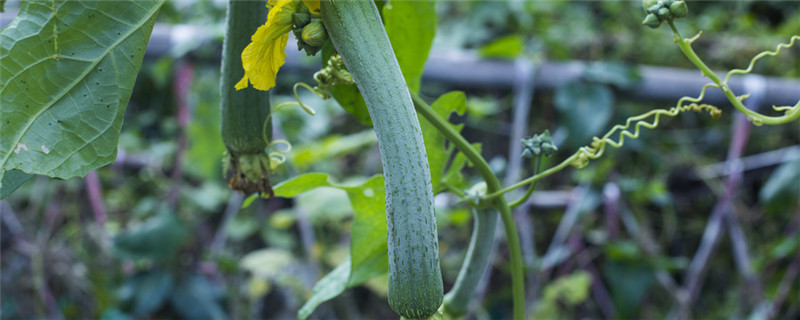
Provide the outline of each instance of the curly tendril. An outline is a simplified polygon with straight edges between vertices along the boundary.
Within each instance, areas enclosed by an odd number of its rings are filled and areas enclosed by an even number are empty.
[[[302,87],[324,100],[331,98],[330,92],[333,87],[338,84],[351,84],[355,81],[346,69],[340,56],[334,54],[329,58],[328,63],[324,68],[314,74],[313,78],[318,85],[314,87],[302,82],[296,83],[293,87],[293,95],[296,101],[291,101],[282,103],[274,108],[267,116],[262,127],[262,138],[267,144],[267,150],[270,162],[269,166],[270,170],[274,170],[286,160],[286,155],[291,151],[291,144],[285,140],[281,140],[269,141],[267,134],[267,127],[273,113],[287,107],[298,106],[311,116],[316,114],[315,110],[302,102],[298,94],[298,87]],[[286,146],[285,150],[280,150],[274,146],[281,144]]]
[[[681,113],[688,111],[702,112],[707,111],[715,119],[720,117],[722,111],[713,105],[692,103],[688,105],[680,105],[667,109],[660,109],[652,110],[644,114],[628,118],[625,125],[616,125],[605,135],[602,138],[594,137],[591,145],[582,147],[578,151],[576,156],[571,163],[574,167],[581,168],[585,167],[591,159],[596,159],[602,156],[605,150],[607,145],[617,148],[621,148],[624,144],[625,138],[636,139],[640,136],[641,127],[652,129],[656,128],[659,124],[659,120],[661,116],[667,116],[674,117]],[[619,138],[616,142],[612,137],[618,133]],[[652,123],[644,120],[653,116]],[[634,129],[632,133],[629,129],[632,125]]]
[[[759,126],[765,124],[776,125],[790,122],[800,118],[800,100],[793,106],[773,106],[773,110],[784,113],[779,116],[768,116],[749,109],[741,102],[750,95],[748,94],[737,96],[733,93],[728,82],[731,76],[735,74],[748,74],[752,71],[756,62],[760,59],[767,56],[775,56],[781,52],[781,49],[792,47],[796,42],[800,42],[800,36],[794,34],[788,43],[779,43],[774,51],[765,51],[760,53],[751,59],[750,63],[746,69],[736,69],[729,71],[723,80],[713,72],[709,68],[692,49],[691,44],[700,37],[701,32],[691,38],[683,39],[672,21],[668,22],[673,34],[674,40],[679,46],[681,50],[691,62],[701,70],[704,75],[710,78],[713,82],[703,87],[703,90],[710,86],[719,88],[736,109],[746,115],[749,120],[755,125]],[[690,100],[695,102],[699,101]]]

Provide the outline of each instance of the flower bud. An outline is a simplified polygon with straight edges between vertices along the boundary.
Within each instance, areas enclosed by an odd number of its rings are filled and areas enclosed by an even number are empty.
[[[657,16],[662,20],[669,20],[672,18],[671,15],[670,10],[667,8],[660,8],[657,13]]]
[[[318,47],[322,46],[328,38],[327,34],[324,27],[320,21],[314,21],[305,26],[302,31],[302,38],[304,42],[311,46]]]
[[[646,11],[650,8],[655,5],[658,5],[659,0],[642,0],[642,6],[645,10]]]
[[[643,20],[642,24],[649,27],[654,29],[659,27],[661,23],[660,19],[659,19],[655,14],[651,13],[646,16],[647,17]]]
[[[670,5],[669,9],[674,19],[685,17],[688,12],[688,8],[685,2],[686,1],[675,1]]]

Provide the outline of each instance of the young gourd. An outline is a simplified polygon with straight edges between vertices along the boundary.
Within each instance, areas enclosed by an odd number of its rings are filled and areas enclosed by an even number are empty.
[[[229,3],[227,14],[227,31],[224,39],[221,70],[221,124],[222,138],[227,150],[226,165],[232,172],[229,184],[232,189],[248,194],[253,193],[272,194],[269,178],[269,158],[267,147],[272,125],[267,121],[270,113],[269,91],[261,91],[251,87],[236,90],[234,86],[243,76],[241,53],[250,41],[251,35],[267,18],[266,1],[231,1]]]

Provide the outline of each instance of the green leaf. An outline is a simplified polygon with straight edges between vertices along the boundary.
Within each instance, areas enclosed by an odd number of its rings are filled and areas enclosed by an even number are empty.
[[[463,153],[459,152],[454,158],[449,168],[448,168],[441,181],[443,182],[462,189],[466,189],[469,187],[468,182],[465,178],[461,173],[461,170],[468,164],[468,160]],[[482,149],[481,143],[475,143],[471,145],[479,154]]]
[[[453,146],[445,144],[445,137],[428,120],[423,117],[419,117],[419,119],[429,163],[434,194],[441,191],[440,184],[444,175],[446,165],[453,150]],[[466,110],[466,97],[464,93],[459,91],[453,91],[445,94],[439,97],[431,106],[442,119],[449,119],[450,115],[454,112],[459,115],[463,115]],[[451,124],[452,128],[460,132],[464,124],[455,125]]]
[[[250,252],[241,259],[240,264],[241,268],[249,271],[259,278],[273,278],[284,273],[286,269],[293,261],[292,253],[283,249],[269,248]]]
[[[340,84],[335,85],[331,91],[331,94],[342,107],[344,109],[358,120],[362,124],[366,126],[372,126],[372,121],[365,102],[355,83],[349,84]]]
[[[388,260],[384,178],[379,174],[360,184],[354,185],[344,185],[331,182],[328,174],[320,173],[307,173],[281,183],[273,187],[276,196],[291,197],[321,187],[330,187],[339,189],[346,192],[354,213],[351,236],[350,255],[347,261],[317,283],[309,300],[299,312],[298,317],[304,319],[313,312],[317,305],[338,295],[347,287],[357,286],[371,279],[388,271]],[[346,264],[347,270],[340,270]]]
[[[566,149],[573,149],[589,143],[592,137],[599,134],[605,128],[611,117],[614,98],[613,92],[606,85],[580,82],[570,82],[556,90],[554,102],[559,115],[559,122],[568,132],[565,144]]]
[[[624,319],[640,318],[639,312],[641,308],[641,303],[656,280],[651,267],[646,264],[635,261],[619,261],[611,259],[605,262],[602,271],[607,281],[614,305],[619,313],[618,316]]]
[[[320,161],[354,151],[367,146],[373,146],[377,141],[377,137],[374,130],[364,130],[364,131],[346,136],[332,135],[325,137],[322,141],[309,143],[293,149],[291,159],[297,167],[298,171],[303,171],[313,164]]]
[[[171,274],[162,270],[152,270],[137,274],[126,280],[122,287],[120,288],[118,293],[120,300],[132,302],[132,312],[136,315],[142,316],[147,315],[161,308],[172,291],[174,279]]]
[[[164,1],[71,1],[23,1],[20,13],[0,34],[0,82],[0,137],[0,171],[18,169],[26,173],[39,174],[65,179],[76,176],[84,176],[90,171],[115,160],[117,142],[124,114],[158,10]]]
[[[349,286],[356,286],[378,275],[388,272],[387,232],[384,181],[383,176],[377,175],[358,187],[346,189],[355,213],[351,228],[351,251],[352,269],[349,281]]]
[[[565,311],[573,309],[573,306],[577,305],[585,301],[588,297],[589,289],[591,282],[591,277],[586,271],[579,271],[557,279],[545,287],[543,297],[536,307],[533,318],[538,319],[571,318]]]
[[[347,283],[350,276],[351,262],[349,256],[348,259],[317,282],[314,286],[310,297],[298,312],[298,319],[304,320],[308,318],[319,305],[340,295],[347,287]]]
[[[273,191],[275,196],[289,198],[294,197],[301,193],[320,187],[329,187],[333,185],[329,180],[329,175],[325,173],[307,173],[288,180],[286,180],[274,186]]]
[[[18,188],[25,183],[37,175],[27,174],[21,171],[17,170],[11,170],[4,172],[0,171],[0,200],[6,198]]]
[[[163,212],[146,220],[142,223],[128,231],[117,236],[113,242],[113,253],[120,258],[136,260],[143,259],[157,260],[166,258],[173,255],[189,234],[188,228],[182,224],[172,213],[167,212]]]
[[[198,75],[193,82],[193,87],[190,94],[197,97],[193,100],[192,109],[192,118],[187,129],[189,145],[186,156],[186,164],[187,170],[209,180],[220,180],[222,175],[220,168],[223,153],[226,149],[221,139],[221,120],[219,94],[219,73],[198,68]]]
[[[510,35],[498,39],[490,43],[479,49],[479,55],[483,58],[495,58],[512,60],[519,56],[522,52],[524,45],[522,36],[518,35]]]
[[[797,198],[800,193],[800,160],[795,160],[784,163],[773,172],[762,188],[759,193],[759,199],[766,207],[771,212],[779,212],[797,204]]]
[[[641,80],[641,76],[637,67],[618,62],[594,62],[587,65],[583,72],[583,77],[590,82],[612,85],[622,89],[629,89],[637,85]]]
[[[218,286],[214,284],[201,275],[193,274],[183,278],[181,282],[176,286],[171,297],[170,304],[180,317],[180,319],[196,320],[215,319],[227,319],[226,314],[220,303],[220,299],[224,297],[224,291]]]
[[[437,19],[435,5],[436,1],[401,1],[393,0],[383,6],[382,15],[387,34],[389,38],[406,82],[411,90],[418,92],[420,87],[422,74],[432,45],[436,30]]]

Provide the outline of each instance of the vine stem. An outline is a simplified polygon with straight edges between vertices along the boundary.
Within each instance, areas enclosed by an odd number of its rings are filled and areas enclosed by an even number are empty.
[[[540,173],[523,180],[503,189],[491,190],[490,188],[489,193],[483,199],[489,200],[497,198],[502,198],[500,196],[515,189],[534,183],[543,178],[551,175],[563,169],[567,166],[571,164],[579,158],[581,153],[580,150],[557,165],[546,170]]]
[[[674,40],[679,46],[684,55],[706,76],[714,82],[736,109],[746,115],[755,125],[768,124],[772,125],[783,124],[794,120],[800,118],[800,107],[796,107],[782,116],[777,117],[767,116],[751,110],[744,106],[742,102],[743,98],[736,97],[736,96],[728,85],[726,81],[724,81],[711,70],[694,51],[690,44],[699,37],[700,33],[696,36],[690,39],[684,39],[676,27],[673,21],[668,21],[668,24],[672,31]]]
[[[491,170],[488,164],[476,149],[471,146],[467,140],[452,128],[446,120],[442,118],[423,100],[414,92],[410,91],[413,102],[416,110],[424,117],[455,146],[458,150],[462,152],[478,171],[487,184],[488,192],[494,194],[502,189],[499,180]],[[508,243],[511,266],[512,288],[513,314],[515,320],[524,320],[525,313],[524,269],[518,234],[516,230],[510,207],[504,197],[497,197],[492,203],[498,210],[502,219]]]

